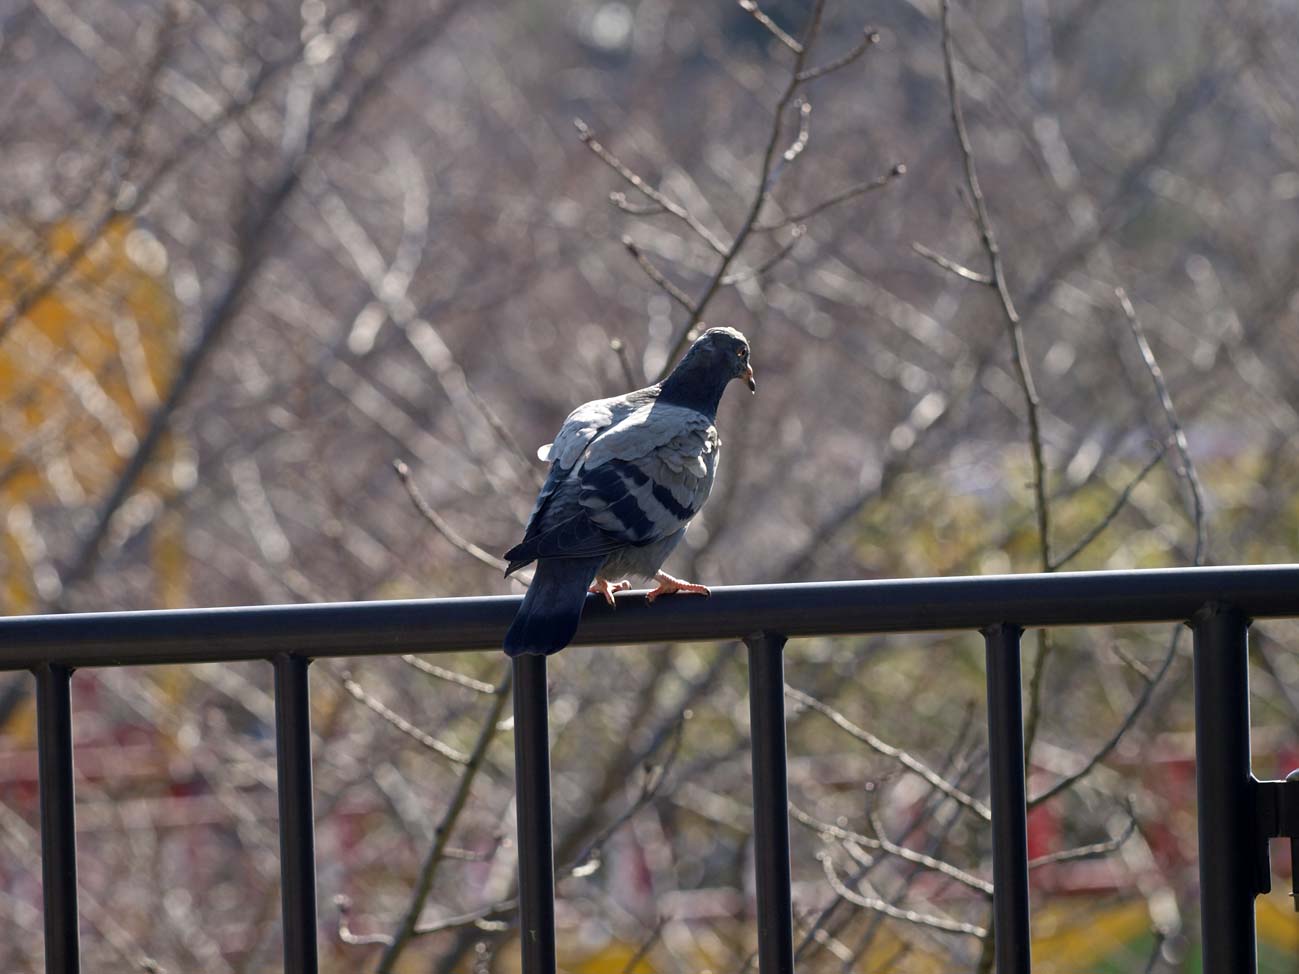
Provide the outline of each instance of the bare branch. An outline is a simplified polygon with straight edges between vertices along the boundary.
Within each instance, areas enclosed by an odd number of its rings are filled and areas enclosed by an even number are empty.
[[[658,378],[661,382],[684,350],[695,327],[699,324],[708,305],[721,286],[728,270],[756,225],[770,190],[770,179],[783,129],[785,110],[794,98],[799,86],[798,74],[803,69],[806,53],[819,29],[826,0],[814,0],[802,41],[797,51],[788,82],[774,110],[772,126],[760,165],[756,187],[744,220],[699,298],[694,302],[695,308],[669,345],[668,352]]]
[[[1062,793],[1087,777],[1114,749],[1137,720],[1148,704],[1155,689],[1163,679],[1175,657],[1183,628],[1179,625],[1173,629],[1165,655],[1153,677],[1146,682],[1133,705],[1113,733],[1076,772],[1066,776],[1039,794],[1028,799],[1028,807],[1032,808]]]
[[[345,670],[338,674],[341,685],[351,696],[397,730],[424,747],[457,764],[467,764],[469,756],[455,748],[433,737],[411,723],[364,690],[348,671]]]
[[[981,187],[962,108],[956,74],[950,19],[951,0],[941,0],[941,26],[944,69],[950,106],[950,114],[965,172],[965,185],[974,210],[975,220],[990,267],[990,276],[999,299],[1011,346],[1013,366],[1023,396],[1028,428],[1027,437],[1033,472],[1034,505],[1037,523],[1039,563],[1043,571],[1051,571],[1050,534],[1050,509],[1047,494],[1043,439],[1040,422],[1040,403],[1028,358],[1021,321],[1011,296],[995,231]],[[1052,645],[1045,629],[1038,629],[1037,634],[1038,651],[1029,684],[1029,704],[1025,722],[1025,755],[1031,753],[1040,721],[1043,680]]]
[[[914,252],[933,263],[942,269],[974,283],[993,287],[994,281],[990,275],[975,271],[946,257],[918,242],[913,242],[911,246]]]
[[[671,298],[692,315],[696,314],[697,308],[691,298],[683,291],[666,277],[649,259],[629,236],[624,236],[622,240],[623,245],[650,279],[657,285]]]
[[[639,964],[647,955],[659,938],[668,922],[668,917],[660,916],[657,920],[654,927],[623,966],[621,974],[632,974]]]
[[[411,655],[402,655],[402,661],[416,669],[430,676],[465,688],[481,694],[492,694],[496,692],[492,685],[431,663],[417,656]]]
[[[872,826],[878,836],[874,838],[817,819],[790,802],[789,809],[794,820],[819,833],[831,836],[845,843],[845,849],[851,843],[868,848],[876,849],[946,876],[961,884],[985,894],[992,895],[992,884],[949,863],[892,842],[872,815]]]
[[[923,778],[934,787],[985,820],[991,821],[991,812],[986,804],[974,798],[907,752],[888,743],[854,724],[838,711],[819,700],[787,684],[784,693],[793,700],[822,714],[851,736],[864,743],[877,752],[896,761]]]
[[[610,341],[610,347],[617,357],[628,387],[633,388],[640,384],[638,380],[630,358],[626,343],[620,339],[615,338]]]
[[[1084,551],[1111,525],[1126,505],[1135,489],[1164,457],[1168,446],[1164,443],[1122,490],[1108,511],[1067,551],[1053,560],[1052,570],[1059,570]]]
[[[417,511],[449,542],[458,549],[497,571],[504,572],[508,567],[508,563],[464,538],[428,504],[415,484],[408,465],[403,460],[394,460],[393,468],[406,490]]]
[[[750,14],[788,49],[799,55],[804,54],[804,46],[781,28],[764,12],[759,8],[755,0],[738,0],[740,7]]]
[[[1046,475],[1039,415],[1039,401],[1025,347],[1021,322],[1010,294],[1000,250],[993,225],[981,187],[962,108],[956,75],[950,19],[951,0],[942,0],[941,19],[943,58],[952,122],[964,168],[966,188],[973,204],[977,226],[990,267],[990,276],[998,294],[1012,348],[1014,366],[1024,398],[1029,431],[1029,444],[1034,474],[1034,491],[1042,569],[1049,570],[1049,510],[1045,482]]]
[[[907,172],[906,166],[900,163],[895,165],[884,175],[871,180],[855,184],[800,213],[774,223],[760,224],[754,227],[754,232],[769,232],[781,229],[792,224],[804,223],[812,217],[835,206],[884,187]]]
[[[418,919],[430,894],[437,869],[446,857],[451,835],[467,802],[472,785],[483,764],[488,749],[498,731],[498,727],[511,685],[511,670],[507,666],[505,674],[494,690],[495,697],[480,727],[479,734],[450,802],[435,830],[435,838],[422,864],[411,900],[376,968],[376,974],[390,974],[404,949],[417,932]]]
[[[351,899],[345,895],[340,894],[334,897],[334,905],[338,912],[337,935],[343,943],[354,946],[389,945],[393,941],[390,936],[383,934],[358,934],[352,931],[350,924],[352,905]]]
[[[652,202],[645,204],[634,204],[629,201],[625,193],[619,192],[610,192],[609,197],[610,203],[623,212],[633,216],[641,217],[658,215],[669,211],[662,203]]]
[[[1191,515],[1195,532],[1194,562],[1201,565],[1207,546],[1204,514],[1205,510],[1203,488],[1194,463],[1190,454],[1188,442],[1161,370],[1145,335],[1144,329],[1124,289],[1116,288],[1116,295],[1155,387],[1166,419],[1173,434],[1174,441],[1181,463],[1183,475],[1188,485],[1191,498]]]
[[[812,109],[810,101],[800,98],[795,101],[795,107],[799,120],[799,129],[795,139],[782,155],[783,163],[793,162],[806,148],[810,139],[810,117]],[[773,172],[771,179],[776,179],[777,173]]]
[[[844,55],[826,64],[805,70],[798,75],[798,81],[807,82],[839,70],[849,65],[858,59],[868,50],[880,41],[880,34],[871,28],[866,28],[863,33],[863,37],[855,47]]]
[[[840,879],[833,865],[833,858],[827,849],[816,854],[821,861],[827,881],[836,894],[854,905],[881,913],[891,918],[934,929],[982,938],[988,935],[987,929],[966,922],[951,920],[943,917],[900,908],[882,899],[865,896],[851,889]]]
[[[574,122],[580,140],[588,149],[638,191],[660,208],[685,223],[712,249],[719,254],[726,254],[728,247],[686,208],[650,185],[594,137],[590,128],[584,120],[577,118]],[[624,209],[625,197],[619,198],[620,194],[611,194],[610,201]]]
[[[1038,857],[1029,861],[1028,868],[1033,869],[1056,863],[1075,861],[1106,856],[1120,849],[1135,832],[1137,824],[1129,808],[1129,820],[1122,833],[1107,840],[1079,847],[1064,850]]]
[[[791,232],[791,238],[776,251],[758,264],[727,275],[723,280],[723,284],[728,285],[763,276],[792,253],[793,249],[806,234],[806,228],[801,225],[795,225]]]

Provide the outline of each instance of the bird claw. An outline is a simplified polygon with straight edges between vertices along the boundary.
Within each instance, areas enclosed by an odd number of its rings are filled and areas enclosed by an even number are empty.
[[[588,593],[601,595],[610,606],[615,606],[615,593],[629,589],[631,585],[630,581],[624,580],[614,583],[604,579],[596,579],[588,589]]]
[[[678,593],[684,594],[711,595],[711,590],[705,585],[688,582],[670,575],[664,572],[660,572],[655,575],[656,587],[647,593],[646,598],[647,604],[651,604],[662,595]]]

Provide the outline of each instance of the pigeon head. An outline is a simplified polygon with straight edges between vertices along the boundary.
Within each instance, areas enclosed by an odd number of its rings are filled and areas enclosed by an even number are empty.
[[[750,362],[750,350],[748,340],[739,331],[728,327],[717,327],[709,329],[696,340],[673,371],[663,382],[660,397],[662,401],[691,407],[711,416],[715,414],[723,392],[731,380],[742,377],[752,392],[756,392],[756,384]]]

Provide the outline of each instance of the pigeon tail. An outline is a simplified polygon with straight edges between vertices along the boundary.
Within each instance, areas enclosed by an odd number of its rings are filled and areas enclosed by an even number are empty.
[[[511,658],[523,654],[550,655],[560,651],[572,640],[578,625],[589,587],[606,556],[600,555],[595,557],[546,559],[539,560],[533,578],[518,612],[504,639],[504,650]]]

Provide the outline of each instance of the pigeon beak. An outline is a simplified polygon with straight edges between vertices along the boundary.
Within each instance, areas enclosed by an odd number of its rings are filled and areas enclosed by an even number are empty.
[[[746,364],[744,370],[741,374],[752,393],[756,393],[756,384],[752,367]]]

